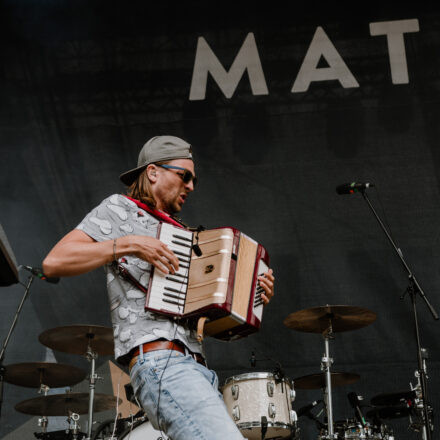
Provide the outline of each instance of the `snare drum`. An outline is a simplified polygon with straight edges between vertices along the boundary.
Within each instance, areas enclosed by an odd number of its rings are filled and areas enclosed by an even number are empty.
[[[234,376],[227,379],[223,388],[223,396],[228,412],[245,438],[253,440],[261,440],[263,436],[267,440],[274,438],[287,438],[295,431],[297,417],[295,412],[292,408],[292,402],[295,396],[293,385],[287,378],[277,380],[273,374],[266,372],[256,372]]]

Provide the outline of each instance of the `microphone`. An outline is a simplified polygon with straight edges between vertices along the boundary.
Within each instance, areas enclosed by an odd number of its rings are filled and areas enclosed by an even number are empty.
[[[348,183],[342,184],[337,186],[336,189],[337,194],[341,195],[346,194],[353,194],[357,192],[361,192],[370,187],[371,187],[375,186],[371,183],[367,183],[351,182],[353,183]]]
[[[22,268],[30,272],[35,276],[40,279],[47,282],[55,284],[59,282],[61,278],[57,277],[47,277],[43,272],[41,268],[35,268],[30,266],[22,265],[19,267]]]
[[[192,247],[193,250],[196,255],[196,256],[200,257],[202,255],[202,251],[199,245],[198,244],[194,244]]]
[[[366,424],[366,423],[365,419],[359,405],[360,405],[360,400],[361,400],[358,395],[354,392],[351,392],[347,394],[348,401],[349,399],[350,404],[355,411],[356,416],[364,428]]]
[[[297,416],[300,417],[309,413],[311,409],[312,409],[320,403],[323,401],[321,400],[316,400],[318,401],[313,401],[313,402],[301,408],[297,411]]]

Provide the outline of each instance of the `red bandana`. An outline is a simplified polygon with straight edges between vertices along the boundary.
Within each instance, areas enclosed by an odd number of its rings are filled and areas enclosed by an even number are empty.
[[[173,225],[180,228],[184,228],[184,226],[179,223],[169,216],[163,212],[155,209],[151,208],[145,204],[136,199],[132,198],[128,196],[124,196],[127,198],[132,201],[140,208],[149,213],[159,220]]]

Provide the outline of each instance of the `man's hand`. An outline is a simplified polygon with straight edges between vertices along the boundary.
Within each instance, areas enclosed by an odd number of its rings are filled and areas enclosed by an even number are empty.
[[[173,274],[179,269],[179,261],[175,254],[162,242],[156,238],[145,236],[137,236],[130,236],[135,243],[136,251],[133,253],[138,257],[148,262],[165,274],[169,273]]]
[[[259,276],[258,279],[261,287],[262,287],[266,293],[261,295],[262,300],[265,305],[269,303],[274,294],[274,284],[275,278],[273,275],[273,271],[274,270],[270,269],[268,271],[263,274],[263,276]]]

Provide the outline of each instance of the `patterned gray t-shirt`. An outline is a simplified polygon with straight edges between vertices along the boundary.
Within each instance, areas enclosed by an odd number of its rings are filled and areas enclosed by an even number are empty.
[[[165,316],[144,310],[145,300],[145,294],[133,285],[120,277],[110,263],[103,267],[107,275],[107,287],[114,333],[115,357],[117,359],[126,354],[133,348],[141,344],[161,338],[169,340],[177,339],[183,342],[192,352],[203,353],[202,346],[196,339],[196,332],[178,324]],[[139,207],[131,200],[120,194],[114,194],[106,199],[98,206],[91,211],[77,227],[96,241],[104,241],[132,234],[156,237],[159,221],[147,212]],[[123,256],[126,261],[124,265],[129,271],[142,285],[147,286],[150,277],[151,265],[147,262],[132,255]]]

